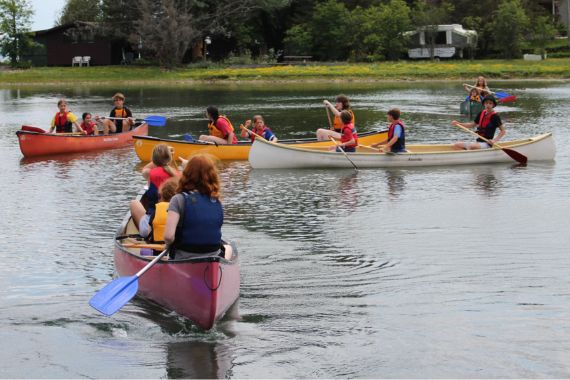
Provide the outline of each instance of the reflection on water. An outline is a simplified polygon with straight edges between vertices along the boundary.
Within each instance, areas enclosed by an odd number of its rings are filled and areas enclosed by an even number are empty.
[[[570,357],[565,345],[570,336],[563,323],[570,319],[568,287],[570,264],[566,226],[570,211],[569,132],[565,122],[569,117],[570,86],[566,84],[503,84],[520,94],[516,105],[503,105],[499,110],[507,123],[508,139],[553,130],[559,150],[557,161],[520,167],[511,164],[409,169],[255,171],[245,162],[223,162],[221,173],[225,213],[224,236],[237,242],[240,252],[242,286],[239,305],[210,331],[202,331],[188,321],[152,303],[137,298],[110,319],[89,308],[88,299],[111,280],[114,270],[112,255],[113,236],[129,205],[145,183],[140,173],[142,166],[131,148],[42,159],[22,159],[14,132],[24,123],[46,128],[61,94],[69,98],[73,112],[109,113],[111,87],[0,90],[0,170],[3,176],[0,226],[6,245],[0,253],[0,335],[5,346],[1,377],[120,378],[258,378],[449,377],[568,377]],[[385,113],[390,106],[401,107],[410,142],[449,142],[466,138],[465,133],[449,126],[465,93],[458,83],[432,83],[297,85],[220,85],[124,88],[129,104],[138,117],[153,114],[169,116],[166,128],[151,128],[151,134],[163,137],[205,133],[204,108],[213,102],[238,122],[261,112],[280,138],[313,136],[316,128],[327,124],[321,101],[345,92],[353,101],[359,130],[365,131],[386,126]]]
[[[226,345],[215,343],[199,341],[193,341],[189,342],[175,342],[167,344],[167,378],[213,379],[222,379],[231,377],[231,362],[233,353],[230,347]]]

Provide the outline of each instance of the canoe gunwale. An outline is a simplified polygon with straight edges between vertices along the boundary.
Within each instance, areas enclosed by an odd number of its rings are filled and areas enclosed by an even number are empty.
[[[156,141],[167,143],[172,143],[203,146],[206,145],[215,145],[197,141],[190,141],[174,139],[169,139],[161,138],[154,136],[133,136],[133,139]],[[292,139],[288,139],[278,140],[278,143],[283,144],[303,144],[315,142],[319,141],[315,138],[307,137],[309,138]],[[360,138],[369,136],[381,133],[387,133],[387,130],[373,130],[357,134]],[[251,146],[253,142],[247,141],[238,141],[238,144],[224,144],[218,145],[225,148],[235,146]]]

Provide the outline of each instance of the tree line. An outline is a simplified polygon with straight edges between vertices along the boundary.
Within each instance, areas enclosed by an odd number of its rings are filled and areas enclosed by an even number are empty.
[[[121,40],[148,60],[163,66],[177,66],[192,60],[191,48],[203,45],[206,35],[212,42],[208,49],[211,60],[224,60],[227,56],[273,59],[279,54],[312,56],[315,60],[367,62],[404,58],[408,42],[406,31],[424,29],[429,40],[431,25],[458,23],[478,32],[478,40],[475,52],[477,57],[519,58],[524,48],[544,49],[545,43],[557,35],[570,33],[551,13],[548,8],[533,0],[263,0],[67,0],[57,23],[62,25],[77,21],[92,22],[98,34],[110,39]],[[29,20],[32,14],[28,0],[0,0],[0,49],[14,62],[29,43]],[[561,0],[567,2],[570,9],[570,0]]]

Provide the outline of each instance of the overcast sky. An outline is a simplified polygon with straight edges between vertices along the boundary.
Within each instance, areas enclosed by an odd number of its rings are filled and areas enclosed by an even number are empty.
[[[36,30],[41,30],[48,29],[54,26],[56,20],[64,6],[67,0],[30,0],[30,2],[34,11],[34,15],[32,18],[32,24],[31,29],[35,31]]]

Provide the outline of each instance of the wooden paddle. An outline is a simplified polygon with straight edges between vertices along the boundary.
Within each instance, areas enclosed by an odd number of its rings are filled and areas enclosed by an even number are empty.
[[[526,156],[518,152],[511,149],[505,148],[496,143],[492,143],[491,141],[471,130],[465,127],[459,123],[453,125],[463,130],[478,137],[486,142],[491,146],[500,149],[508,155],[514,160],[522,164],[526,164],[528,160]]]
[[[267,141],[266,139],[262,136],[252,131],[247,128],[242,124],[240,124],[240,129],[244,130],[254,135],[259,138],[264,140]],[[268,142],[272,142],[270,141],[268,141]]]
[[[331,120],[330,111],[327,105],[328,104],[325,104],[325,108],[328,120],[329,128],[330,130],[334,130],[333,125]]]
[[[358,168],[354,163],[348,156],[347,154],[337,142],[332,136],[329,136],[329,138],[344,155],[347,159],[352,165],[357,172],[358,170]]]
[[[120,309],[135,296],[138,290],[138,278],[140,277],[154,265],[168,252],[168,248],[163,251],[138,272],[134,275],[121,277],[114,280],[103,288],[93,296],[89,302],[90,306],[91,306],[106,316],[110,316]]]
[[[376,152],[380,152],[380,149],[372,147],[373,146],[363,145],[359,145],[359,147],[361,147],[376,151]]]
[[[122,245],[122,246],[126,248],[147,248],[155,250],[162,250],[166,249],[164,244],[160,244],[140,243],[126,243]]]

